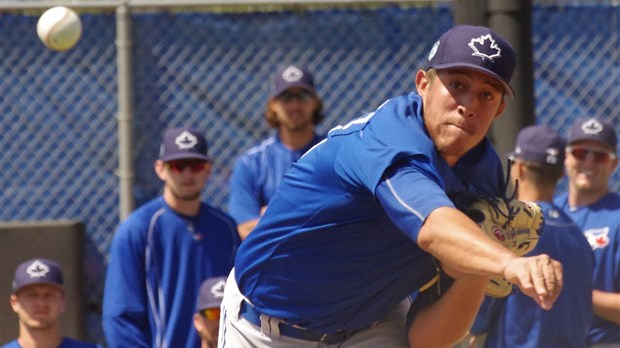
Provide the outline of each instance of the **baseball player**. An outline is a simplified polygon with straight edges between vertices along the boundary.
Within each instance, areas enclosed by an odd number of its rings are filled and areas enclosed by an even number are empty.
[[[200,339],[193,327],[192,319],[199,288],[203,280],[212,277],[226,275],[230,272],[237,248],[240,242],[234,221],[225,213],[200,201],[201,192],[210,174],[211,164],[207,155],[207,144],[204,136],[192,128],[172,128],[165,131],[159,159],[154,164],[156,173],[164,183],[163,195],[147,203],[134,212],[119,226],[112,241],[104,291],[103,314],[103,327],[108,347],[200,347]]]
[[[240,247],[225,289],[218,347],[408,347],[404,320],[409,304],[406,299],[411,292],[433,283],[437,277],[437,265],[443,265],[445,271],[458,280],[477,279],[467,300],[481,302],[488,276],[505,277],[548,310],[561,290],[561,265],[544,255],[524,259],[491,240],[472,220],[455,208],[448,195],[472,190],[498,196],[502,190],[502,168],[498,156],[485,136],[494,119],[501,114],[505,106],[504,95],[513,95],[509,83],[515,64],[515,54],[509,43],[486,27],[458,26],[443,35],[431,50],[426,68],[417,72],[415,80],[417,92],[385,101],[376,111],[331,130],[327,138],[307,152],[285,175],[260,222]],[[410,343],[417,347],[446,346],[455,342],[455,334],[429,329],[409,334]],[[446,316],[459,311],[457,307],[440,309]],[[432,314],[433,310],[424,310],[420,317]]]
[[[220,307],[224,292],[226,276],[209,278],[201,284],[196,304],[196,312],[193,317],[194,326],[201,339],[201,348],[216,348],[219,328],[220,312]]]
[[[562,263],[564,272],[562,293],[550,311],[541,310],[531,299],[519,292],[514,292],[506,298],[486,298],[482,305],[471,332],[474,336],[487,332],[486,347],[546,347],[581,348],[586,346],[586,337],[591,324],[592,299],[589,295],[593,289],[591,280],[594,263],[594,256],[586,239],[572,220],[551,203],[557,183],[563,176],[564,150],[565,142],[554,129],[544,126],[530,126],[525,128],[518,134],[515,151],[509,155],[513,161],[511,167],[511,178],[518,181],[518,199],[525,201],[535,201],[541,206],[544,213],[545,224],[537,245],[529,255],[546,254]]]
[[[316,93],[313,75],[307,68],[297,65],[287,65],[278,69],[273,77],[270,96],[264,115],[269,126],[277,130],[277,133],[264,140],[258,145],[249,149],[238,158],[233,168],[230,189],[229,212],[236,221],[241,238],[245,239],[258,222],[286,171],[308,150],[323,138],[315,133],[314,127],[324,118],[322,101]]]
[[[18,338],[2,346],[2,348],[52,347],[59,348],[101,348],[96,345],[78,341],[71,338],[62,336],[61,327],[61,315],[65,311],[67,302],[62,271],[59,265],[54,261],[42,258],[36,258],[21,263],[15,270],[12,286],[12,293],[10,297],[10,303],[19,320],[19,334]]]
[[[611,123],[598,118],[578,119],[570,129],[566,151],[565,169],[568,177],[568,192],[555,197],[555,204],[566,212],[580,228],[589,242],[595,257],[593,303],[594,318],[588,337],[588,345],[594,347],[620,347],[620,194],[609,191],[608,181],[618,165],[617,145],[618,145],[617,131]]]

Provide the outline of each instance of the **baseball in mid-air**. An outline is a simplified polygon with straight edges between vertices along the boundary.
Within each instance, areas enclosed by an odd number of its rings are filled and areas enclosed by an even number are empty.
[[[79,16],[72,9],[62,6],[57,6],[49,9],[42,14],[37,23],[37,34],[46,47],[56,51],[65,51],[70,49],[76,45],[82,34],[82,25]]]

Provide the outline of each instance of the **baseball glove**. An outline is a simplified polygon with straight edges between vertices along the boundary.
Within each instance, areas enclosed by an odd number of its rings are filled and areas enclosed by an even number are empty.
[[[490,197],[492,198],[480,198],[473,201],[466,209],[465,213],[493,240],[520,256],[524,255],[533,249],[537,244],[544,222],[542,210],[538,204],[531,202],[524,202],[505,197],[501,198]],[[487,287],[487,295],[495,297],[504,297],[511,293],[512,286],[508,281],[502,278],[492,278]]]

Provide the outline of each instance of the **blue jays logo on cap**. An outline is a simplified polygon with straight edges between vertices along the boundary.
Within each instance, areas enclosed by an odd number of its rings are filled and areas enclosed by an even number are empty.
[[[590,119],[583,123],[581,126],[582,131],[587,134],[596,134],[600,133],[603,129],[603,126],[598,120],[594,119]]]
[[[288,82],[292,82],[300,80],[303,76],[304,75],[302,71],[298,68],[294,66],[290,66],[284,70],[281,75],[284,80]]]
[[[290,88],[297,87],[302,88],[313,93],[317,93],[315,91],[314,78],[311,72],[305,67],[297,65],[290,65],[279,68],[276,72],[273,80],[271,96],[274,97],[279,95]]]
[[[474,56],[480,57],[484,60],[485,59],[492,61],[496,58],[501,57],[501,50],[491,35],[487,34],[476,38],[472,38],[468,45],[474,52],[471,54]]]
[[[205,137],[196,129],[186,128],[180,127],[182,128],[172,128],[165,131],[163,141],[160,148],[160,160],[165,162],[180,159],[197,159],[208,160],[207,154],[208,148]]]
[[[190,149],[197,145],[198,141],[197,137],[187,131],[183,131],[181,134],[176,137],[175,142],[178,145],[179,149]]]
[[[32,278],[40,278],[44,277],[48,274],[50,270],[48,266],[44,263],[38,260],[36,260],[26,268],[26,273]]]
[[[513,96],[514,92],[509,84],[516,65],[516,55],[511,45],[502,37],[488,28],[480,26],[461,25],[454,27],[442,35],[430,50],[425,70],[432,68],[439,70],[459,67],[477,70],[497,79],[503,86],[506,95]]]
[[[573,143],[582,140],[587,140],[596,141],[605,144],[615,152],[618,143],[618,139],[613,125],[609,122],[605,120],[592,117],[593,118],[579,119],[574,123],[569,132],[568,139],[568,143]]]
[[[62,272],[58,264],[50,260],[41,258],[37,258],[22,263],[16,268],[13,280],[13,293],[16,293],[26,286],[40,284],[52,285],[62,290],[63,290],[63,277]]]

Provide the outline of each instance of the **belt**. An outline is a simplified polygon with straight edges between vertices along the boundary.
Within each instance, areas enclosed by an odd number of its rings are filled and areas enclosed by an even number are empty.
[[[301,328],[280,321],[279,328],[280,335],[292,338],[309,341],[320,342],[326,344],[336,344],[344,341],[352,335],[355,331],[340,331],[336,333],[328,334]],[[261,325],[260,317],[261,313],[252,305],[243,300],[241,306],[240,315],[253,324],[260,327]]]

